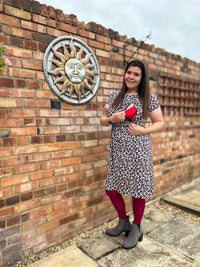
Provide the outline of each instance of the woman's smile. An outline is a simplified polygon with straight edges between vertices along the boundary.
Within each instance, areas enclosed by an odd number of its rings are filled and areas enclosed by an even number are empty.
[[[129,67],[125,75],[125,82],[129,92],[131,91],[135,91],[134,92],[138,90],[138,87],[142,78],[142,72],[140,68],[136,66],[133,66]]]

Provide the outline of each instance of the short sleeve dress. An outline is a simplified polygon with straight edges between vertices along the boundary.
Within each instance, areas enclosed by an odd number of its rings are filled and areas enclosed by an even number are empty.
[[[128,126],[130,122],[126,118],[124,122],[116,123],[112,124],[110,147],[109,153],[108,168],[106,187],[106,190],[117,190],[119,193],[131,196],[137,198],[149,198],[154,192],[154,181],[153,166],[152,151],[151,138],[149,134],[136,136],[128,134]],[[133,119],[132,122],[143,127],[145,127],[147,120],[142,118],[142,106],[137,95],[126,95],[120,110],[116,110],[112,108],[112,104],[119,91],[114,91],[111,95],[108,101],[109,106],[108,111],[109,116],[118,111],[124,111],[132,104],[136,106],[137,111],[136,115]],[[150,94],[150,106],[149,108],[150,112],[160,107],[158,100],[154,94]]]

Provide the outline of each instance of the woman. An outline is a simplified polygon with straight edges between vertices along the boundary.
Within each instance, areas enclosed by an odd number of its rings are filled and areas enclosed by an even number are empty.
[[[149,79],[147,66],[141,61],[136,59],[129,62],[126,67],[121,90],[113,92],[104,108],[104,111],[100,119],[101,125],[106,126],[112,125],[107,181],[106,186],[106,192],[118,214],[119,218],[119,222],[117,226],[106,230],[106,234],[113,236],[117,236],[124,232],[126,237],[122,247],[127,249],[135,247],[139,241],[143,240],[143,232],[141,224],[145,207],[145,199],[150,197],[154,191],[154,185],[153,166],[151,140],[150,134],[161,130],[164,125],[164,121],[159,103],[156,97],[149,92]],[[132,203],[134,219],[133,224],[130,223],[129,218],[126,214],[126,209],[124,200],[122,196],[124,194],[132,197]],[[130,121],[127,119],[125,111],[132,106],[135,106],[137,111],[135,117]],[[148,118],[151,120],[151,126],[144,128]]]

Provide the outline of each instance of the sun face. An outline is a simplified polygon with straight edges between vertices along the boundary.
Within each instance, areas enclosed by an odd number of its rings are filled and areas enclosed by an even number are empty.
[[[51,47],[51,60],[50,58],[51,65],[50,70],[47,70],[47,75],[50,75],[54,85],[58,88],[60,96],[66,97],[75,101],[77,100],[77,104],[83,102],[85,97],[86,98],[94,95],[96,90],[95,86],[98,85],[98,81],[95,77],[99,74],[97,70],[97,65],[94,61],[94,57],[93,53],[84,47],[80,46],[75,46],[73,42],[75,41],[73,37],[69,43],[62,43],[56,47]]]

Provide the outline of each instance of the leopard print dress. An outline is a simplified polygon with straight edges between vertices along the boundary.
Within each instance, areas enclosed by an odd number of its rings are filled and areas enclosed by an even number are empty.
[[[131,196],[137,198],[149,198],[154,192],[154,183],[153,166],[152,151],[151,138],[149,134],[136,136],[128,134],[128,126],[130,122],[126,118],[124,122],[116,123],[112,124],[110,147],[108,164],[108,168],[106,190],[117,190],[119,193]],[[147,120],[142,118],[142,106],[137,95],[125,95],[125,97],[122,106],[119,111],[125,111],[133,103],[137,109],[137,113],[132,122],[143,127],[145,127]],[[150,112],[160,107],[158,100],[153,93],[150,96]],[[119,91],[114,91],[111,95],[108,101],[109,106],[108,111],[109,116],[116,112],[111,106],[115,98]]]

